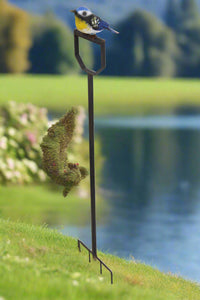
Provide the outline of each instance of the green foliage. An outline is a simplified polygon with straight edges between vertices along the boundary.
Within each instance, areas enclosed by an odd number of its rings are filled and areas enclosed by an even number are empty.
[[[110,277],[108,272],[103,269],[103,274],[99,275],[99,263],[94,261],[88,264],[88,252],[83,249],[81,253],[78,252],[77,244],[76,240],[63,235],[54,230],[51,230],[43,227],[11,222],[0,219],[1,244],[0,245],[0,296],[5,299],[14,300],[23,300],[44,299],[53,300],[57,299],[62,300],[76,300],[81,299],[88,300],[95,299],[100,300],[104,299],[109,300],[129,300],[134,299],[139,300],[196,300],[200,299],[200,289],[198,284],[185,280],[174,274],[169,273],[165,274],[149,266],[140,263],[133,258],[128,261],[115,256],[109,255],[99,252],[98,255],[112,270],[114,274],[114,285],[110,286]]]
[[[109,73],[114,74],[141,76],[174,76],[176,73],[176,65],[175,63],[178,52],[175,36],[169,29],[152,15],[143,11],[137,11],[120,23],[117,27],[120,32],[120,35],[116,37],[109,53]]]
[[[78,72],[80,69],[76,61],[74,54],[74,48],[73,35],[71,31],[65,24],[58,20],[51,14],[47,13],[44,17],[32,17],[32,22],[31,29],[32,33],[33,45],[30,51],[29,57],[31,64],[30,72],[35,73],[62,74]],[[90,45],[83,42],[80,46],[83,52],[83,56],[87,62],[90,67],[92,64],[92,54]]]
[[[47,115],[47,110],[43,108],[39,108],[31,104],[18,104],[14,102],[10,102],[0,109],[0,184],[6,184],[10,183],[15,184],[22,184],[47,180],[46,176],[42,168],[42,153],[39,145],[42,141],[42,137],[49,126]],[[85,142],[82,137],[83,131],[83,123],[85,115],[84,111],[80,106],[77,110],[76,119],[76,128],[72,128],[71,135],[69,133],[68,128],[70,128],[69,120],[64,119],[64,124],[67,127],[61,126],[55,139],[57,141],[63,137],[63,142],[61,146],[63,151],[59,152],[59,157],[62,157],[62,161],[64,164],[66,160],[65,153],[65,147],[67,146],[73,135],[73,140],[68,155],[70,159],[76,161],[79,159],[84,163],[88,163],[89,158],[84,154],[88,152],[88,148],[85,148]],[[43,144],[47,154],[50,149],[50,158],[55,159],[51,155],[56,151],[57,144],[51,143],[52,148],[48,147],[48,135],[44,140]],[[65,169],[72,168],[72,172],[78,176],[81,172],[82,176],[81,178],[85,176],[86,169],[69,164]],[[51,134],[57,125],[53,125],[49,130]],[[75,114],[74,116],[74,125],[75,123]],[[76,180],[74,179],[73,183],[74,185]],[[47,146],[44,145],[46,141]],[[67,129],[67,135],[65,134]]]
[[[177,75],[183,77],[200,77],[200,51],[199,53],[200,45],[200,16],[197,4],[195,0],[182,0],[173,5],[175,0],[169,0],[168,5],[168,18],[166,17],[166,21],[169,26],[173,29],[176,35],[176,38],[180,53],[179,57],[177,61]],[[170,16],[170,12],[173,13],[170,19],[174,22],[169,23]]]
[[[197,0],[181,0],[180,2],[181,16],[184,21],[193,20],[191,19],[198,17],[199,19],[198,7],[196,1]]]
[[[41,168],[41,154],[39,145],[42,133],[47,129],[48,123],[46,109],[38,108],[31,104],[17,104],[14,102],[10,102],[0,109],[0,184],[12,183],[17,184],[29,183],[35,181],[44,181],[46,177]]]
[[[15,7],[8,4],[5,0],[1,0],[0,3],[0,65],[0,73],[21,73],[27,70],[29,66],[28,57],[28,53],[31,43],[29,27],[29,19],[27,14],[21,10]]]
[[[120,35],[114,37],[113,42],[108,52],[108,67],[104,74],[115,75],[142,76],[193,77],[200,77],[200,16],[196,0],[168,0],[164,17],[167,27],[155,17],[144,11],[137,11],[121,22],[116,27],[120,31]]]
[[[43,153],[43,167],[45,171],[50,177],[54,182],[65,187],[63,194],[65,198],[73,186],[77,186],[80,182],[83,179],[87,176],[88,172],[84,167],[80,167],[78,163],[73,163],[68,161],[67,151],[74,135],[75,130],[76,126],[76,120],[78,113],[78,109],[72,108],[69,112],[56,123],[49,128],[47,133],[44,137],[41,146]]]
[[[179,7],[177,0],[168,0],[167,3],[166,7],[166,11],[164,17],[166,25],[174,30],[176,29],[178,25],[179,11],[178,9]]]
[[[180,62],[179,69],[180,76],[195,77],[200,77],[200,51],[199,53],[200,45],[200,17],[197,6],[195,0],[182,0],[180,9],[180,13],[179,26],[177,32],[177,38],[182,55]]]

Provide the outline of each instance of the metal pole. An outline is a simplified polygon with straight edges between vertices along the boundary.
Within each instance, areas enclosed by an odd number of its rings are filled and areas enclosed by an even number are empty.
[[[94,141],[94,110],[93,87],[93,76],[98,74],[105,69],[106,65],[106,53],[105,40],[80,32],[76,28],[74,31],[74,36],[75,56],[82,70],[88,74],[88,104],[89,126],[89,140],[90,162],[90,182],[91,204],[91,223],[92,245],[92,250],[89,249],[82,241],[78,240],[78,248],[81,253],[81,245],[88,250],[89,254],[89,262],[91,262],[90,257],[90,253],[92,254],[94,259],[100,261],[100,272],[102,275],[102,265],[110,272],[111,276],[111,284],[113,284],[113,274],[111,270],[102,260],[98,258],[97,254],[96,223],[96,214],[95,191],[95,164]],[[96,71],[88,69],[84,63],[80,55],[79,50],[79,37],[87,40],[93,43],[100,45],[101,49],[101,67]]]
[[[95,164],[94,143],[94,111],[93,90],[93,75],[88,74],[88,104],[89,124],[89,136],[90,166],[90,183],[91,203],[91,224],[92,244],[92,253],[94,258],[97,258],[97,252],[96,231],[96,211],[95,190]]]

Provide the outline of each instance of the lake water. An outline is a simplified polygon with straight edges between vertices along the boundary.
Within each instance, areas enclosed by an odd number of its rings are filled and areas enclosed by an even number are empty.
[[[135,118],[102,118],[96,120],[96,135],[101,138],[102,152],[106,159],[103,171],[103,181],[101,187],[105,198],[109,205],[102,220],[99,220],[97,229],[98,249],[128,259],[132,256],[137,260],[144,262],[166,272],[171,272],[196,281],[200,281],[200,120],[200,116],[188,117],[157,117]],[[79,238],[90,246],[90,223],[84,227],[74,227],[66,226],[61,232]]]

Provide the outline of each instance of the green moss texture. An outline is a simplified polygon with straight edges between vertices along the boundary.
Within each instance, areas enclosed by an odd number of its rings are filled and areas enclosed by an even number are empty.
[[[67,150],[69,147],[73,137],[74,131],[76,127],[76,118],[78,111],[76,108],[72,108],[69,112],[64,115],[57,123],[53,125],[48,129],[47,134],[43,138],[41,145],[42,150],[43,154],[43,169],[52,180],[57,184],[64,186],[63,194],[65,198],[73,187],[78,185],[82,179],[83,179],[89,174],[86,168],[82,167],[76,162],[68,162]]]

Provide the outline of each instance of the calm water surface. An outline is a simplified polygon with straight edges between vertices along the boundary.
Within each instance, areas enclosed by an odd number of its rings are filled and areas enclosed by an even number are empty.
[[[128,259],[132,256],[136,259],[156,267],[165,272],[172,272],[196,281],[200,281],[200,117],[166,117],[128,118],[104,118],[96,120],[96,134],[101,137],[103,155],[106,159],[103,171],[102,189],[109,206],[103,219],[98,222],[98,249],[112,253]],[[77,237],[90,245],[90,224],[84,227],[64,227],[63,233]]]

